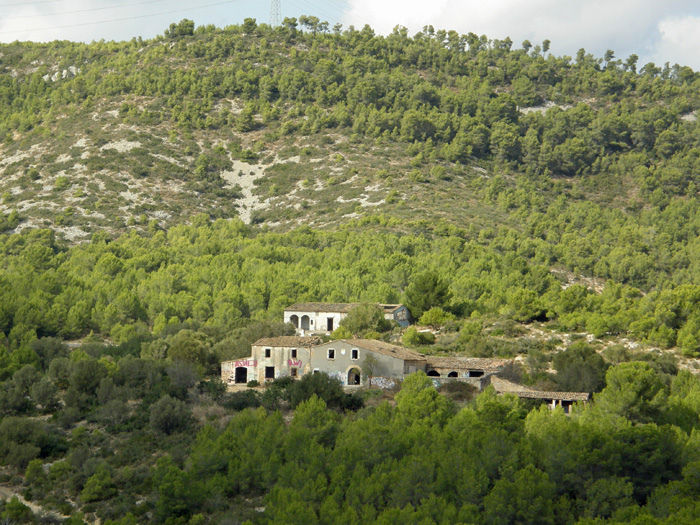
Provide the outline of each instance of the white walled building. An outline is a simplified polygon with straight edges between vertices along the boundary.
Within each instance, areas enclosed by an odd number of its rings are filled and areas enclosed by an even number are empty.
[[[346,317],[347,313],[361,303],[297,303],[284,309],[284,322],[293,324],[299,335],[318,334],[328,335],[338,328],[340,321]],[[385,319],[396,321],[400,325],[404,327],[408,326],[410,322],[410,313],[404,305],[396,304],[378,304],[383,310]]]

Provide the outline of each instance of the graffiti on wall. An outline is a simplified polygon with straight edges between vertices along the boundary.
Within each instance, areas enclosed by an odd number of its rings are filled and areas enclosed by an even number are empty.
[[[242,367],[253,367],[257,366],[257,360],[253,359],[247,359],[243,360],[239,360],[234,362],[234,366],[235,368]]]
[[[341,372],[329,372],[327,373],[329,377],[337,379],[343,383],[345,383],[345,374]]]
[[[288,359],[288,365],[294,367],[301,367],[302,365],[302,361],[300,360]]]
[[[371,379],[371,386],[387,390],[395,389],[398,385],[398,380],[391,378],[379,376],[373,376]]]

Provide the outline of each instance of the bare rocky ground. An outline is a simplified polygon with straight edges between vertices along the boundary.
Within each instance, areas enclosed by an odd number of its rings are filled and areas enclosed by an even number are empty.
[[[297,139],[294,144],[267,144],[262,161],[249,163],[236,159],[228,152],[231,167],[218,172],[226,187],[238,193],[233,198],[193,189],[186,180],[192,178],[198,156],[207,152],[209,148],[227,146],[214,132],[201,131],[190,138],[201,150],[193,150],[182,137],[162,125],[153,128],[125,124],[115,103],[110,106],[98,104],[89,119],[94,127],[73,132],[62,117],[53,122],[54,133],[44,140],[26,143],[20,134],[13,143],[0,143],[0,213],[19,212],[22,221],[15,233],[28,228],[53,228],[57,235],[71,244],[85,242],[94,231],[103,230],[116,234],[129,229],[145,229],[152,219],[166,227],[201,213],[217,212],[213,216],[231,219],[240,218],[244,223],[263,222],[270,227],[292,227],[302,224],[322,225],[361,216],[363,210],[377,211],[383,204],[387,193],[382,184],[359,175],[354,163],[346,161],[345,156],[311,146],[314,155],[278,155],[281,149],[293,147],[298,151],[309,148],[306,139]],[[287,182],[282,178],[269,173],[280,166],[296,165],[291,171],[303,179],[294,181],[288,192],[276,187]],[[139,175],[136,158],[153,160],[149,173]],[[262,136],[259,132],[240,136],[245,147],[249,148]],[[317,206],[341,210],[336,218],[319,220],[329,209],[314,213]],[[326,139],[341,147],[347,144],[347,139],[341,136]],[[358,158],[371,159],[366,155]]]

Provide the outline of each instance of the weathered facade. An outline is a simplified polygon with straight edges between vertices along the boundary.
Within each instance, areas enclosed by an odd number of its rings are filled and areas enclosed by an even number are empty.
[[[228,384],[245,384],[250,381],[256,380],[261,383],[283,377],[299,377],[309,371],[311,348],[322,342],[321,338],[315,337],[282,336],[273,338],[264,338],[257,341],[252,345],[251,356],[243,359],[224,362],[221,365],[222,380]]]
[[[284,309],[284,322],[293,324],[299,335],[318,334],[328,335],[336,329],[349,312],[361,303],[297,303]],[[385,319],[396,321],[401,326],[405,327],[409,325],[411,319],[409,310],[404,305],[396,304],[378,304],[384,312]]]
[[[380,304],[380,306],[384,311],[385,319],[394,321],[403,328],[405,328],[409,326],[412,320],[411,313],[405,305],[397,304]]]
[[[349,386],[364,384],[368,376],[373,376],[397,379],[402,379],[406,375],[421,370],[425,370],[426,356],[399,346],[375,340],[353,339],[330,341],[313,348],[311,356],[311,367],[314,372],[323,372],[340,379],[343,384]]]
[[[428,356],[426,366],[426,374],[431,377],[460,378],[479,378],[487,375],[496,373],[502,369],[510,360],[504,359],[454,357]]]
[[[292,324],[300,335],[313,334],[311,333],[329,334],[338,327],[340,322],[356,304],[336,303],[298,303],[284,309],[284,322]]]
[[[494,375],[509,362],[504,359],[428,356],[403,347],[377,340],[361,339],[343,339],[324,343],[320,337],[286,336],[260,339],[253,344],[250,357],[221,363],[222,379],[226,384],[245,384],[253,380],[263,383],[284,377],[298,378],[310,373],[325,373],[349,387],[370,384],[384,388],[394,388],[408,375],[420,371],[426,372],[436,386],[455,381],[470,383],[481,391],[491,384],[499,394],[512,393],[522,398],[543,399],[552,409],[560,405],[567,414],[574,403],[588,401],[590,394],[575,392],[551,392],[537,391],[499,378]]]

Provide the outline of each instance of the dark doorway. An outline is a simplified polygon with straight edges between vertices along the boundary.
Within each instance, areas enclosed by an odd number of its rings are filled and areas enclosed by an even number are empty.
[[[431,370],[427,372],[427,376],[432,377],[440,377],[440,373],[434,370]]]
[[[235,370],[235,383],[247,383],[247,367],[237,367]]]
[[[308,315],[305,315],[301,317],[301,329],[305,330],[309,330],[310,326],[310,319]]]
[[[290,322],[292,323],[294,327],[298,329],[299,327],[299,317],[296,315],[292,315],[290,318]]]
[[[453,372],[448,373],[448,378],[454,378],[458,377],[458,373],[455,371],[451,371]]]
[[[361,371],[357,368],[352,368],[348,373],[347,385],[351,386],[356,385],[360,385],[361,383]]]
[[[328,317],[330,318],[327,318],[327,331],[332,332],[334,329],[334,320],[332,317]]]
[[[469,377],[480,377],[484,376],[484,371],[472,370],[468,373]]]
[[[265,379],[274,379],[275,377],[275,370],[273,366],[269,367],[265,367]]]

